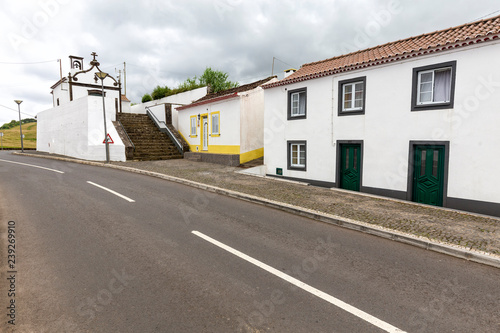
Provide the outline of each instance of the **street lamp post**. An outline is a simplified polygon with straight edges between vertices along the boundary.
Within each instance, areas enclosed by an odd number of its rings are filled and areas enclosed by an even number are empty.
[[[22,102],[22,100],[14,100],[18,105],[19,118],[20,130],[21,143],[22,153],[24,153],[23,141],[22,126],[21,116],[20,109],[20,105]]]
[[[104,88],[103,82],[104,80],[108,75],[108,74],[101,71],[100,71],[95,74],[97,78],[99,78],[101,81],[102,96],[103,106],[104,126],[105,138],[104,138],[106,154],[106,163],[110,163],[109,148],[108,135],[106,121],[105,103]]]

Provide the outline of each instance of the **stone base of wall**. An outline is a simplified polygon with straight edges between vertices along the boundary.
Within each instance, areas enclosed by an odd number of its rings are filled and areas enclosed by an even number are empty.
[[[188,152],[184,152],[184,159],[195,161],[205,162],[212,163],[220,164],[230,166],[236,166],[240,165],[240,154],[216,154],[210,153]]]

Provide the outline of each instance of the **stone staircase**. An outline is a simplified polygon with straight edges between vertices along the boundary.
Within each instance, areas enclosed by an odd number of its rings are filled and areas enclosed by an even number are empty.
[[[122,113],[117,116],[135,147],[132,160],[154,160],[179,159],[183,157],[177,149],[175,145],[170,139],[167,134],[161,132],[147,114],[140,114]]]

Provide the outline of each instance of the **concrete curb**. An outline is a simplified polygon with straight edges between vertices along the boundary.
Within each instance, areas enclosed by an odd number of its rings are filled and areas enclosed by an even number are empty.
[[[411,245],[428,250],[445,254],[470,261],[500,268],[500,258],[490,254],[484,253],[447,243],[443,243],[377,226],[363,222],[300,207],[247,194],[200,183],[185,179],[150,171],[104,163],[52,156],[24,153],[13,153],[18,155],[51,159],[88,165],[106,167],[154,177],[178,183],[215,193],[259,204],[291,213],[318,221],[365,233]]]

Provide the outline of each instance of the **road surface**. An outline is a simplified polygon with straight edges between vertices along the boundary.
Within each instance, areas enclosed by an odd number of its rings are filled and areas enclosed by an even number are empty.
[[[5,313],[0,324],[1,331],[28,332],[500,332],[500,270],[296,216],[284,212],[158,179],[113,169],[0,153],[0,205],[1,259],[0,306]]]

